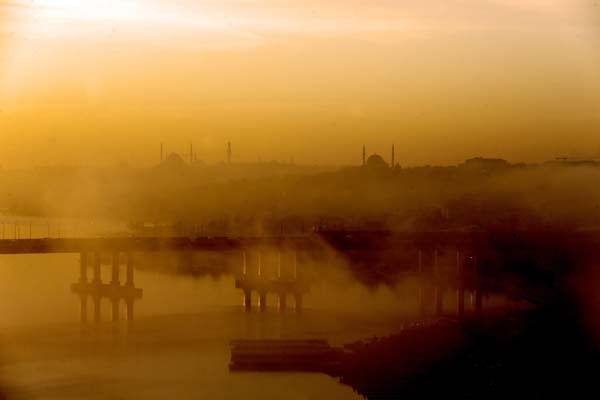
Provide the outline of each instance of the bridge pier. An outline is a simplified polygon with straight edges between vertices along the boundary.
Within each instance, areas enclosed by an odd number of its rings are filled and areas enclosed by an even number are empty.
[[[267,293],[265,292],[260,292],[259,295],[260,310],[264,312],[267,308]]]
[[[287,294],[284,292],[280,293],[279,294],[279,309],[282,313],[283,312],[286,310],[287,304]]]
[[[244,291],[244,307],[246,311],[250,311],[252,307],[252,302],[251,304],[252,299],[251,290],[247,290],[249,289],[245,290]]]
[[[295,281],[298,277],[297,258],[297,252],[295,249],[293,252],[293,274],[292,276]]]
[[[87,311],[87,300],[89,296],[92,300],[93,304],[93,319],[98,324],[101,320],[101,303],[103,298],[107,299],[111,302],[112,319],[113,323],[119,320],[121,298],[125,301],[127,309],[127,320],[133,320],[134,301],[142,297],[142,290],[134,287],[134,274],[133,263],[131,253],[127,253],[127,280],[125,284],[121,284],[120,279],[121,253],[118,251],[113,251],[112,258],[111,279],[109,283],[103,283],[101,275],[101,263],[102,261],[100,252],[80,252],[80,274],[78,282],[71,285],[71,290],[80,297],[80,319],[82,323],[86,323],[88,318]],[[91,281],[88,281],[87,271],[90,258],[93,264],[93,277]]]
[[[134,320],[134,300],[133,298],[129,298],[127,299],[126,300],[126,320],[130,322]]]
[[[118,286],[119,284],[119,278],[120,256],[118,252],[114,252],[112,256],[112,275],[111,284],[114,285]]]
[[[434,293],[435,301],[435,314],[439,316],[443,313],[443,304],[444,292],[445,292],[441,274],[438,263],[438,252],[439,251],[435,250],[433,255],[434,259],[433,273],[435,285]]]
[[[457,312],[459,317],[464,316],[465,308],[465,285],[464,278],[465,280],[464,268],[464,264],[462,263],[460,251],[456,251],[457,276],[457,287],[458,285],[457,294]]]
[[[113,297],[111,300],[112,310],[112,320],[113,322],[117,322],[119,319],[119,300],[117,297]]]
[[[475,288],[474,292],[475,312],[477,314],[481,314],[483,307],[483,280],[481,268],[477,262],[477,258],[474,257],[473,261],[475,273]]]
[[[93,283],[96,284],[101,284],[101,260],[100,255],[98,252],[94,252],[93,255]]]
[[[262,274],[263,273],[262,268],[262,255],[260,250],[258,251],[257,252],[257,275],[259,278]]]
[[[427,288],[427,282],[424,276],[423,270],[422,257],[422,251],[420,248],[418,251],[418,255],[417,260],[418,258],[417,270],[419,279],[418,292],[419,312],[420,318],[425,318],[427,313],[427,300],[426,296]]]
[[[284,311],[287,305],[286,296],[291,293],[296,301],[296,310],[301,310],[303,306],[303,296],[308,289],[307,283],[298,279],[297,262],[296,252],[278,249],[273,252],[268,252],[264,249],[244,249],[242,255],[242,263],[241,274],[236,277],[236,287],[244,292],[244,308],[248,311],[252,309],[251,300],[252,292],[256,292],[258,296],[258,305],[261,311],[266,311],[269,292],[277,296],[280,311]]]
[[[244,275],[248,274],[247,273],[247,255],[245,250],[243,251],[242,252],[243,256],[242,265],[242,270],[241,274]]]
[[[100,295],[94,295],[93,297],[94,317],[94,322],[98,324],[101,320],[101,299]]]

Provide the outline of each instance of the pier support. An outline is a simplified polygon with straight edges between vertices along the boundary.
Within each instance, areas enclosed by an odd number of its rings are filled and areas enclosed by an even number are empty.
[[[80,254],[80,273],[79,280],[75,283],[71,285],[71,291],[78,295],[80,302],[80,319],[83,324],[88,320],[88,298],[91,299],[93,306],[93,319],[95,323],[101,322],[102,317],[101,315],[102,299],[106,299],[110,302],[112,310],[112,321],[115,322],[119,320],[120,316],[120,301],[124,300],[127,307],[127,319],[131,321],[133,317],[134,303],[136,299],[142,298],[143,293],[142,289],[135,288],[134,283],[134,273],[131,253],[127,255],[127,280],[126,284],[122,284],[120,280],[121,254],[118,250],[112,253],[112,260],[111,279],[109,283],[103,283],[101,275],[101,256],[100,252],[88,252],[82,251]],[[92,261],[93,271],[93,276],[90,282],[88,279],[87,270],[89,261]]]
[[[298,279],[296,252],[292,252],[286,249],[277,249],[272,252],[262,249],[243,249],[241,274],[236,276],[235,287],[243,291],[243,301],[245,310],[250,311],[252,307],[252,291],[258,296],[258,306],[261,311],[267,311],[268,298],[269,294],[274,295],[278,302],[280,311],[285,311],[287,304],[286,299],[288,295],[294,296],[297,312],[303,308],[303,297],[308,291],[308,284],[306,280]]]
[[[298,278],[298,267],[297,252],[298,251],[294,250],[293,255],[293,260],[292,269],[293,267],[292,274],[292,278],[295,280],[299,279]]]
[[[134,299],[130,299],[132,298],[126,300],[126,320],[130,322],[134,320]]]
[[[267,293],[265,292],[260,292],[259,296],[260,310],[264,312],[265,310],[266,312],[267,304]]]
[[[423,269],[422,260],[422,250],[418,249],[418,271],[419,285],[418,290],[419,310],[419,314],[421,318],[425,318],[427,313],[428,302],[427,301],[428,283],[425,276]]]
[[[242,275],[246,275],[247,273],[247,256],[246,251],[243,251],[242,253],[243,258],[242,263]]]
[[[114,252],[112,256],[112,275],[111,284],[114,285],[119,285],[119,274],[120,260],[120,256],[118,252]]]
[[[285,293],[279,293],[279,307],[280,311],[284,312],[287,306],[287,294]]]
[[[101,320],[101,297],[97,295],[93,296],[94,316],[94,322],[98,324]]]
[[[244,307],[246,311],[250,311],[252,307],[251,300],[251,291],[249,290],[244,290]]]
[[[435,314],[439,316],[443,313],[443,304],[444,290],[441,273],[439,269],[438,260],[438,253],[436,249],[434,252],[434,271],[433,276],[434,274],[435,290]]]
[[[101,284],[101,261],[100,254],[96,252],[97,253],[93,253],[93,283],[96,284]]]
[[[475,310],[476,314],[481,314],[483,307],[483,279],[482,275],[481,266],[477,263],[477,259],[476,255],[473,259],[474,268],[476,276],[475,279],[476,282],[475,287],[474,297],[475,305]]]
[[[465,307],[465,281],[464,266],[462,262],[460,252],[458,251],[456,252],[457,274],[457,312],[459,317],[462,317],[464,315]]]

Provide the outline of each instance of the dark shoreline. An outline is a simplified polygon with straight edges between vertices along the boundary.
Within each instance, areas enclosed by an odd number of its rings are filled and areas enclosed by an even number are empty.
[[[533,310],[465,320],[442,319],[434,323],[409,328],[398,334],[373,341],[345,346],[352,349],[339,374],[340,381],[350,386],[368,399],[394,399],[399,398],[443,396],[470,398],[553,398],[557,396],[567,398],[588,398],[599,392],[596,382],[600,364],[600,350],[574,318],[577,314],[567,304],[554,304]]]

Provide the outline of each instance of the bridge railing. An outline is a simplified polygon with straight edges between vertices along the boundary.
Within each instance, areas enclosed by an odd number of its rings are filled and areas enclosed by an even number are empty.
[[[125,227],[115,223],[96,221],[50,219],[33,217],[29,218],[25,217],[17,217],[11,218],[5,217],[0,219],[0,240],[44,239],[49,238],[53,239],[64,238],[94,238],[124,236],[132,236]]]

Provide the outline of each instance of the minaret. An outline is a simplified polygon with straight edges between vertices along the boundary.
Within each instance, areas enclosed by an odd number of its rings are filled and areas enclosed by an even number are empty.
[[[362,165],[365,166],[366,164],[366,149],[365,145],[363,145],[362,154]]]
[[[394,168],[395,164],[395,148],[393,143],[392,147],[391,156],[391,168]]]
[[[189,159],[190,165],[194,164],[193,163],[193,144],[191,143],[190,142]]]
[[[228,142],[227,153],[227,160],[228,164],[231,164],[232,151],[231,148],[231,142]]]

